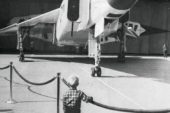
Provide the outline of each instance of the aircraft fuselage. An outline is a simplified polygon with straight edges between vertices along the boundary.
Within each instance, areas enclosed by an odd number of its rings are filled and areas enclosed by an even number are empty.
[[[73,21],[67,18],[68,14],[68,0],[64,0],[60,8],[60,14],[59,16],[56,30],[57,32],[56,34],[57,42],[62,45],[81,45],[86,43],[88,39],[88,29],[93,26],[95,25],[99,22],[101,18],[105,19],[109,18],[110,19],[115,19],[116,16],[120,17],[130,10],[130,8],[138,1],[136,0],[80,0],[79,5],[80,5],[79,10],[79,16],[77,20]],[[106,31],[108,35],[116,31]],[[73,36],[71,36],[71,30],[73,30]]]

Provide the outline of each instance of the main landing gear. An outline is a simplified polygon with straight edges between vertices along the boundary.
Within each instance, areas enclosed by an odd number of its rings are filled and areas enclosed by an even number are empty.
[[[18,45],[17,48],[18,48],[20,52],[19,56],[19,60],[20,62],[24,62],[25,57],[24,56],[23,42],[26,37],[29,37],[30,29],[29,27],[20,27],[18,31],[17,32]]]
[[[94,77],[96,75],[98,76],[96,77],[101,77],[101,73],[102,73],[100,65],[100,59],[101,51],[100,42],[97,40],[96,39],[97,44],[96,45],[97,47],[96,48],[97,50],[95,56],[94,54],[95,63],[95,67],[92,67],[91,70],[92,71],[91,75]]]
[[[20,28],[20,31],[17,32],[18,40],[19,41],[18,44],[18,48],[20,53],[19,54],[19,61],[22,62],[24,61],[24,57],[23,46],[23,30],[22,33]]]

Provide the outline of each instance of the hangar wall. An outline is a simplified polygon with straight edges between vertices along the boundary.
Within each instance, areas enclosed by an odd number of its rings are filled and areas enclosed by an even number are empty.
[[[15,17],[19,17],[26,16],[34,14],[41,14],[52,10],[60,6],[62,0],[0,0],[0,28],[6,27],[9,23],[11,19]],[[0,36],[0,52],[6,52],[4,51],[14,52],[16,51],[16,47],[17,41],[16,36]],[[44,44],[39,45],[41,46],[42,45]],[[42,47],[38,47],[40,48]]]
[[[134,39],[128,38],[127,41],[127,53],[138,54],[162,54],[162,47],[165,42],[167,43],[168,49],[168,53],[170,53],[170,33],[168,32],[163,32],[163,30],[169,30],[170,32],[170,2],[166,2],[162,0],[158,1],[154,0],[139,0],[139,1],[136,5],[130,12],[130,20],[133,21],[138,22],[142,25],[148,26],[151,30],[145,35],[143,35],[139,38],[138,39]],[[102,52],[112,52],[117,53],[119,49],[119,47],[117,43],[113,43],[115,44],[111,44],[108,46],[104,45],[103,48],[104,51]],[[110,48],[115,48],[111,50]],[[157,29],[152,29],[155,28]]]
[[[141,23],[142,25],[146,25],[152,27],[161,29],[166,30],[170,30],[169,19],[170,21],[170,2],[164,2],[160,0],[159,1],[153,0],[139,0],[139,1],[136,5],[131,11],[130,15],[130,20],[133,21]],[[0,28],[5,27],[8,23],[11,18],[18,16],[25,16],[33,14],[40,14],[51,10],[56,8],[60,6],[60,4],[61,0],[14,0],[16,1],[8,0],[1,0],[0,3]],[[127,53],[138,54],[162,54],[162,45],[166,42],[168,46],[168,53],[170,53],[170,33],[166,32],[161,32],[163,33],[151,33],[148,35],[141,36],[140,38],[136,39],[128,39],[127,42]],[[11,39],[14,37],[8,37],[6,38],[5,36],[0,38],[0,49],[2,48],[11,49],[15,49],[16,47],[16,39]],[[119,44],[117,43],[112,43],[108,44],[102,45],[102,53],[118,53],[119,49]],[[43,48],[46,48],[46,51],[48,51],[47,47],[42,47],[44,46],[43,45],[47,46],[49,44],[38,44],[41,46],[36,48],[43,50]],[[68,51],[66,48],[66,52]],[[65,49],[61,50],[64,51]]]
[[[136,21],[142,24],[142,25],[146,25],[150,27],[150,29],[155,28],[162,30],[170,30],[170,8],[170,2],[160,1],[155,2],[154,0],[150,1],[144,0],[146,1],[141,1],[132,9],[131,14],[132,15],[131,18],[132,21]],[[151,33],[151,32],[147,35],[142,36],[137,40],[133,42],[134,41],[128,40],[127,46],[128,44],[128,49],[130,53],[136,53],[153,54],[161,54],[162,52],[162,47],[165,42],[166,42],[169,48],[168,54],[170,51],[170,36],[169,32],[156,33],[156,30],[155,33]]]
[[[6,25],[9,21],[11,19],[14,17],[19,16],[27,16],[33,14],[39,14],[44,13],[51,10],[56,9],[54,8],[59,7],[62,0],[0,0],[0,27],[5,27]]]

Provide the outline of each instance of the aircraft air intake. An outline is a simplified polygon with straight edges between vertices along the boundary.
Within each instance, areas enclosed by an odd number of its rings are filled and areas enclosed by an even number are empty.
[[[67,17],[71,22],[72,20],[71,34],[71,36],[73,36],[74,22],[78,20],[79,18],[79,12],[80,0],[68,0],[68,8]]]
[[[130,8],[139,0],[107,0],[108,2],[113,8],[121,10],[125,10]]]
[[[70,21],[74,21],[78,20],[79,16],[79,6],[80,0],[68,0],[68,11],[67,16]]]

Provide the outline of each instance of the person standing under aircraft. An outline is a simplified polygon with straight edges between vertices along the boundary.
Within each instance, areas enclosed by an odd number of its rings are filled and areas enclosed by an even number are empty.
[[[162,48],[163,50],[163,54],[166,59],[168,55],[168,53],[167,46],[165,42]]]

